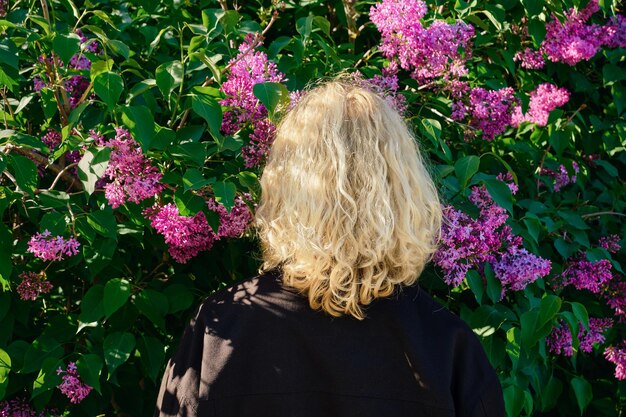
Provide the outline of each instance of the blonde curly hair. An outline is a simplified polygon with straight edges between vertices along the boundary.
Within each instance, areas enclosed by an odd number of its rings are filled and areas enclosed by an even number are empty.
[[[280,122],[261,179],[261,199],[255,215],[255,223],[261,242],[263,262],[262,270],[281,267],[284,283],[307,295],[311,308],[322,310],[333,316],[348,314],[360,319],[365,317],[364,307],[377,298],[391,295],[397,286],[414,284],[435,251],[440,231],[442,213],[438,193],[424,162],[415,139],[400,115],[377,94],[350,78],[343,77],[324,82],[307,92]]]

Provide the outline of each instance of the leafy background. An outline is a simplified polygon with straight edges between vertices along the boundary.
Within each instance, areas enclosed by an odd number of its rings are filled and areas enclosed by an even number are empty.
[[[163,238],[142,211],[157,201],[174,204],[181,215],[192,216],[201,211],[216,230],[220,220],[203,202],[210,197],[231,210],[238,195],[250,194],[249,207],[258,199],[259,165],[247,167],[242,154],[254,129],[247,124],[228,136],[221,131],[222,117],[233,109],[220,103],[226,96],[220,86],[232,76],[230,68],[247,36],[262,51],[284,76],[282,83],[263,84],[250,92],[266,106],[271,121],[278,120],[290,93],[303,89],[309,81],[344,71],[360,71],[366,79],[378,75],[391,61],[380,52],[381,35],[368,16],[374,1],[145,1],[0,1],[0,87],[2,94],[0,155],[0,400],[7,411],[18,398],[49,415],[151,415],[162,371],[196,305],[213,291],[255,274],[260,261],[254,235],[248,230],[239,238],[223,238],[184,264],[173,259]],[[451,119],[451,95],[418,82],[400,69],[398,93],[406,99],[406,115],[432,165],[445,202],[475,217],[478,211],[468,199],[473,186],[485,185],[495,202],[507,210],[508,224],[528,251],[551,261],[551,273],[518,291],[508,291],[501,300],[501,285],[487,266],[472,269],[458,287],[445,284],[442,269],[430,266],[420,282],[477,331],[503,385],[508,415],[621,416],[626,397],[626,385],[616,377],[615,366],[604,358],[607,346],[623,347],[625,325],[601,294],[558,284],[570,260],[579,255],[590,262],[609,261],[613,282],[623,282],[623,251],[613,254],[597,245],[601,236],[624,235],[624,186],[626,129],[626,70],[624,48],[603,48],[592,58],[573,65],[548,61],[541,70],[525,70],[514,59],[515,53],[528,46],[537,49],[546,36],[546,21],[563,18],[570,7],[583,8],[587,2],[530,0],[470,1],[429,1],[424,22],[461,19],[476,28],[465,79],[471,86],[496,90],[510,85],[526,110],[529,92],[548,81],[571,92],[568,103],[551,112],[546,126],[526,123],[485,140],[464,122]],[[102,180],[112,149],[97,144],[90,135],[91,130],[112,138],[116,126],[130,131],[146,159],[162,174],[159,196],[111,207]],[[30,238],[45,231],[81,242],[78,253],[59,261],[43,261],[28,251]],[[588,325],[589,316],[615,319],[603,342],[587,354],[579,350],[575,328]],[[75,405],[58,388],[69,362],[76,362],[80,381],[94,389]],[[43,271],[53,288],[31,300],[23,300],[17,290],[24,273]],[[573,331],[573,356],[554,354],[545,341],[560,322]],[[573,161],[581,168],[574,182],[555,192],[553,178],[540,168],[573,172]],[[599,23],[620,12],[620,4],[604,0],[592,20]],[[509,171],[520,190],[514,195],[495,176]],[[52,149],[41,140],[52,129],[60,135],[60,144]],[[73,56],[90,61],[72,65]]]

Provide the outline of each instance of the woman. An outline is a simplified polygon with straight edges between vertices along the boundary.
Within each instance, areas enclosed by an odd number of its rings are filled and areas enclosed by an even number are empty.
[[[426,169],[415,140],[399,114],[384,99],[351,78],[341,78],[324,83],[308,92],[281,122],[261,179],[262,195],[255,219],[263,250],[263,273],[211,296],[200,306],[163,378],[156,411],[156,416],[288,416],[309,417],[360,416],[497,417],[505,415],[500,384],[475,334],[461,321],[414,284],[435,250],[442,216],[437,190]]]

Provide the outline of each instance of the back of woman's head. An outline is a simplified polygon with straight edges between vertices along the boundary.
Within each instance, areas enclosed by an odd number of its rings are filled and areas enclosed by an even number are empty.
[[[281,267],[285,284],[306,293],[312,308],[321,309],[334,316],[349,314],[360,319],[364,317],[363,307],[377,298],[391,295],[398,285],[410,285],[414,283],[435,251],[441,223],[441,208],[436,188],[425,166],[415,140],[400,115],[375,93],[344,77],[326,82],[307,92],[294,108],[287,113],[279,125],[261,179],[262,195],[255,219],[262,245],[264,269]]]

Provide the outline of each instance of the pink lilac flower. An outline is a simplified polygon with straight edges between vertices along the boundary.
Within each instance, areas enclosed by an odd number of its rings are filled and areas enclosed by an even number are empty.
[[[0,417],[59,417],[59,413],[54,410],[45,409],[38,412],[29,404],[25,398],[16,398],[0,402]]]
[[[622,281],[612,280],[608,283],[606,290],[601,293],[607,302],[607,305],[613,309],[615,315],[622,319],[626,318],[626,282]]]
[[[53,236],[47,229],[42,233],[37,233],[32,237],[28,243],[28,247],[27,251],[34,254],[37,257],[45,261],[59,261],[64,259],[64,256],[72,256],[77,254],[80,244],[73,236],[66,240],[61,236]]]
[[[539,51],[535,51],[531,48],[525,48],[525,49],[516,53],[514,57],[514,61],[518,62],[522,68],[529,69],[540,69],[544,67],[545,62],[542,53]]]
[[[451,104],[451,113],[450,117],[454,120],[459,121],[463,120],[466,116],[466,109],[464,103],[460,101],[456,101]]]
[[[235,199],[235,203],[230,212],[221,204],[216,202],[215,199],[211,198],[207,201],[208,208],[213,211],[219,214],[220,218],[220,225],[217,233],[218,238],[229,237],[239,237],[244,231],[252,219],[252,213],[242,197],[237,196]],[[250,194],[243,195],[247,200],[251,199]]]
[[[578,338],[580,342],[580,350],[587,353],[591,353],[593,349],[594,344],[601,344],[605,342],[604,332],[613,326],[613,320],[609,318],[589,318],[589,330],[586,330],[583,325],[579,321],[579,329]]]
[[[253,93],[254,85],[265,82],[280,82],[284,79],[284,75],[278,71],[276,64],[269,62],[267,55],[263,52],[253,50],[255,35],[248,35],[245,40],[239,48],[239,54],[229,62],[231,66],[226,80],[220,88],[227,97],[219,103],[230,108],[224,115],[221,129],[224,134],[232,135],[245,126],[252,125],[253,131],[251,142],[242,149],[247,167],[257,165],[266,154],[273,137],[275,129],[269,120],[265,120],[268,115],[267,109],[259,101]]]
[[[595,293],[600,293],[604,285],[610,281],[613,277],[611,270],[612,265],[609,260],[603,259],[595,262],[591,262],[584,259],[569,260],[566,267],[561,276],[561,280],[562,285],[572,285],[577,289],[585,289]]]
[[[111,147],[111,152],[109,162],[103,176],[110,181],[104,185],[106,197],[111,207],[116,208],[128,201],[136,203],[153,196],[162,190],[163,185],[159,183],[162,175],[158,170],[143,153],[140,146],[128,131],[122,128],[116,128],[116,137],[107,141],[101,136],[93,137],[97,145]]]
[[[517,184],[514,182],[512,174],[510,172],[503,173],[501,173],[496,176],[496,179],[500,181],[505,182],[508,187],[513,195],[517,193],[519,188]]]
[[[294,91],[290,92],[289,96],[290,98],[290,102],[287,111],[289,111],[293,109],[298,103],[305,94],[303,90],[296,90],[298,91]]]
[[[602,248],[606,249],[609,253],[616,253],[621,250],[620,239],[619,235],[613,234],[614,235],[602,236],[599,240],[598,245]]]
[[[616,366],[615,373],[615,379],[622,380],[626,379],[626,347],[617,348],[612,346],[610,346],[605,349],[604,354],[605,358]]]
[[[548,168],[543,167],[540,173],[554,178],[554,191],[557,192],[561,190],[566,185],[575,183],[577,178],[576,174],[579,172],[579,167],[576,162],[572,162],[572,167],[575,173],[570,177],[566,168],[564,165],[560,165],[558,172],[552,170]]]
[[[521,106],[515,106],[511,124],[516,128],[521,122],[525,121],[536,124],[540,126],[546,126],[550,112],[558,107],[562,106],[568,102],[570,94],[565,88],[561,88],[549,83],[542,83],[535,90],[530,93],[530,100],[528,112],[523,114],[521,110]]]
[[[22,300],[30,300],[34,301],[41,294],[49,293],[53,287],[51,283],[47,281],[45,272],[36,273],[32,272],[24,272],[19,275],[19,277],[22,281],[17,287],[17,292]]]
[[[513,89],[509,87],[498,90],[488,90],[478,87],[472,89],[469,95],[469,103],[467,110],[470,119],[469,124],[477,129],[481,130],[484,139],[490,141],[496,136],[504,132],[511,123],[511,115],[516,102]]]
[[[203,212],[199,212],[192,216],[181,216],[177,207],[173,204],[169,203],[161,207],[157,206],[144,210],[144,214],[151,222],[151,226],[159,233],[164,236],[165,242],[168,246],[169,252],[173,259],[180,263],[185,263],[202,251],[206,251],[210,249],[217,238],[209,225]]]
[[[553,14],[551,21],[546,24],[546,36],[541,45],[541,51],[547,55],[548,59],[554,62],[562,62],[572,66],[583,60],[588,60],[594,56],[600,49],[605,39],[603,35],[603,28],[595,24],[585,24],[591,15],[599,10],[598,0],[591,0],[587,6],[582,10],[578,11],[573,8],[566,12],[564,22],[560,22]]]
[[[435,20],[427,29],[419,22],[425,15],[427,11],[426,3],[421,0],[384,0],[370,8],[370,18],[381,34],[381,43],[379,47],[385,57],[398,61],[400,67],[411,72],[412,77],[422,83],[426,83],[435,78],[444,76],[453,79],[468,74],[464,63],[472,56],[471,41],[474,35],[474,27],[459,20],[455,23],[451,23],[441,20]]]
[[[357,85],[369,89],[377,94],[385,100],[388,105],[402,115],[406,110],[407,106],[405,97],[398,93],[399,85],[399,81],[396,70],[388,68],[384,68],[382,71],[382,75],[377,75],[369,79],[363,78],[362,74],[358,72],[353,73],[353,77]]]
[[[548,336],[546,342],[549,351],[555,354],[562,354],[566,356],[573,356],[572,335],[569,327],[565,321],[561,320],[556,326],[554,326],[551,332]]]
[[[92,391],[92,387],[82,382],[79,377],[76,366],[74,362],[70,362],[65,371],[60,368],[57,369],[57,375],[63,374],[62,379],[63,380],[61,384],[57,386],[63,394],[69,398],[71,403],[78,404]]]

